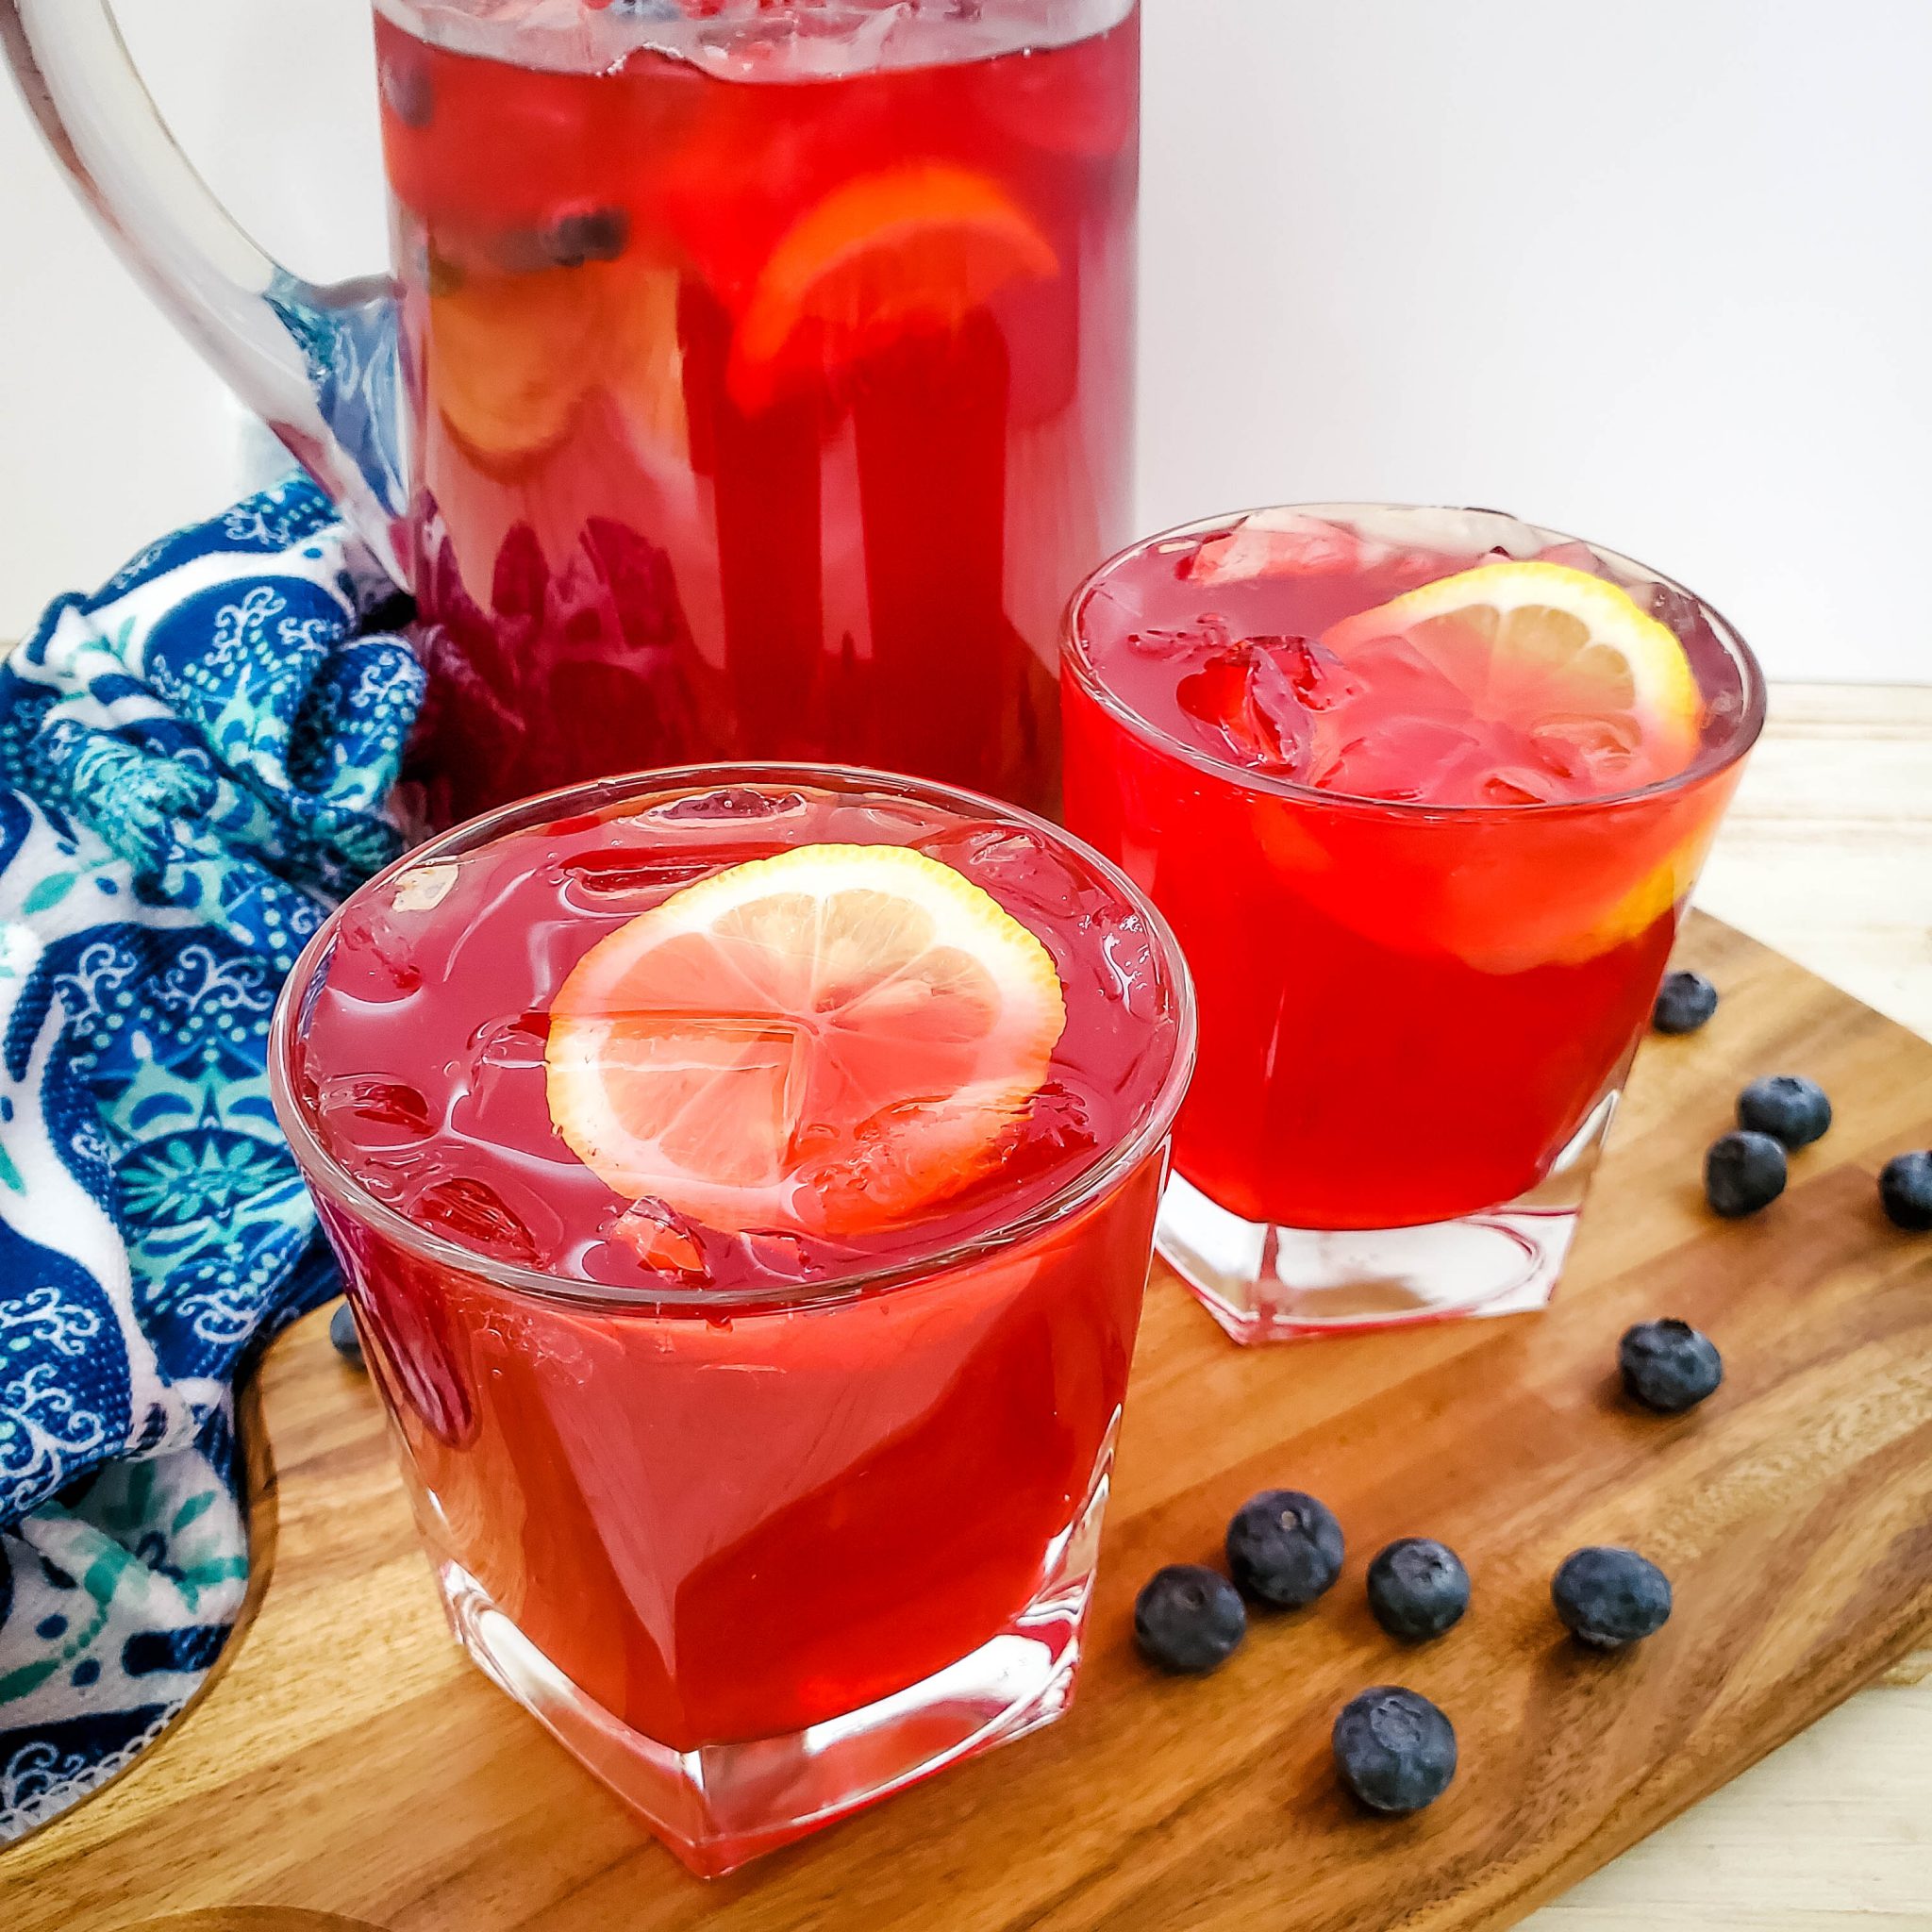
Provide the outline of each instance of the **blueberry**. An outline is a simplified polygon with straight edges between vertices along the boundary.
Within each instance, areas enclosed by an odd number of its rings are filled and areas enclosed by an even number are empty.
[[[1817,1141],[1830,1128],[1833,1108],[1824,1090],[1810,1080],[1792,1075],[1772,1075],[1754,1082],[1740,1093],[1736,1113],[1740,1128],[1769,1135],[1793,1152]]]
[[[1367,1574],[1367,1593],[1372,1611],[1386,1633],[1404,1641],[1424,1641],[1441,1636],[1460,1620],[1470,1604],[1471,1587],[1467,1571],[1455,1552],[1437,1541],[1409,1538],[1388,1544],[1371,1562]]]
[[[1663,978],[1653,1008],[1652,1023],[1655,1031],[1670,1035],[1680,1035],[1697,1031],[1710,1020],[1720,1001],[1715,987],[1701,975],[1690,971],[1674,971]]]
[[[1740,1131],[1724,1135],[1712,1144],[1706,1157],[1706,1193],[1712,1210],[1728,1219],[1754,1214],[1783,1193],[1787,1180],[1786,1150],[1780,1141],[1764,1133]]]
[[[499,269],[514,275],[530,275],[558,268],[580,268],[588,263],[619,259],[629,243],[630,219],[623,208],[579,209],[563,215],[541,228],[510,228],[498,233],[490,247],[491,261]]]
[[[1236,1584],[1246,1594],[1274,1607],[1300,1608],[1315,1601],[1334,1584],[1343,1563],[1344,1542],[1341,1527],[1330,1510],[1318,1500],[1305,1493],[1285,1490],[1261,1492],[1243,1505],[1229,1523],[1225,1541],[1227,1560]]]
[[[1886,1215],[1900,1228],[1909,1232],[1932,1232],[1932,1150],[1905,1152],[1890,1160],[1882,1172],[1879,1184],[1881,1202]]]
[[[1454,1777],[1458,1757],[1455,1729],[1446,1715],[1429,1700],[1405,1688],[1383,1686],[1367,1690],[1343,1707],[1333,1727],[1333,1751],[1342,1781],[1362,1805],[1381,1813],[1403,1815],[1422,1810],[1441,1795]]]
[[[623,256],[629,242],[630,220],[627,211],[621,208],[602,208],[574,212],[561,217],[549,227],[545,239],[550,258],[558,266],[576,267],[594,261],[614,261]]]
[[[1157,1572],[1139,1593],[1135,1603],[1134,1626],[1137,1644],[1147,1660],[1173,1674],[1204,1674],[1219,1668],[1241,1643],[1246,1630],[1246,1611],[1239,1594],[1220,1574],[1200,1565],[1170,1565]]]
[[[1709,1396],[1722,1383],[1724,1371],[1721,1354],[1707,1337],[1681,1320],[1666,1319],[1637,1324],[1626,1331],[1619,1343],[1619,1361],[1625,1389],[1634,1399],[1649,1408],[1666,1414],[1683,1413]]]
[[[1561,1563],[1552,1582],[1552,1598],[1559,1619],[1582,1643],[1603,1649],[1620,1648],[1652,1635],[1668,1621],[1673,1606],[1672,1587],[1661,1570],[1636,1552],[1624,1548],[1597,1546],[1576,1550]]]
[[[360,1369],[366,1366],[363,1351],[349,1303],[344,1299],[339,1303],[331,1318],[329,1328],[330,1341],[341,1356],[354,1367]]]

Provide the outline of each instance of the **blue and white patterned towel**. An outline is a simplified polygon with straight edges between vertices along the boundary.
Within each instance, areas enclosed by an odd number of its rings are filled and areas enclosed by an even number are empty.
[[[106,1780],[163,1729],[206,1675],[242,1601],[248,1562],[230,1399],[237,1368],[270,1332],[335,1291],[312,1212],[268,1104],[265,1035],[276,990],[328,902],[395,854],[400,841],[383,808],[422,693],[421,672],[401,640],[364,628],[392,590],[308,482],[292,479],[151,547],[93,597],[63,597],[0,669],[0,1842],[21,1835]]]

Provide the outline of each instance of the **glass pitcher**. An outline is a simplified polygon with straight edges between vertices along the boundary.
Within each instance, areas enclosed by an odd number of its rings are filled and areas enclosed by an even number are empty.
[[[413,760],[424,816],[443,823],[514,796],[619,770],[726,758],[823,758],[899,769],[1050,808],[1059,787],[1055,643],[1060,608],[1082,575],[1128,537],[1140,61],[1138,0],[377,0],[375,28],[392,221],[393,275],[321,288],[280,269],[237,229],[169,140],[121,43],[108,0],[3,0],[8,54],[50,140],[133,268],[416,596],[431,691]]]

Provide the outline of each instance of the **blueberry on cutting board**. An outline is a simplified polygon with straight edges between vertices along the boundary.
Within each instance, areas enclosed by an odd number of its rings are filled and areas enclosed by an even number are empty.
[[[1789,1173],[1784,1144],[1765,1133],[1740,1130],[1721,1137],[1707,1152],[1705,1174],[1707,1201],[1715,1213],[1728,1219],[1743,1218],[1760,1210],[1784,1192]]]
[[[1688,1324],[1672,1318],[1637,1324],[1625,1332],[1619,1344],[1619,1362],[1624,1387],[1633,1399],[1659,1414],[1681,1414],[1707,1398],[1721,1384],[1724,1374],[1721,1354],[1708,1338]]]
[[[1821,1086],[1800,1075],[1771,1075],[1753,1082],[1742,1091],[1736,1104],[1739,1127],[1772,1137],[1791,1152],[1819,1141],[1830,1126],[1833,1115],[1830,1102]]]
[[[1241,1507],[1228,1524],[1224,1545],[1230,1571],[1242,1594],[1275,1608],[1301,1608],[1313,1602],[1334,1585],[1343,1563],[1344,1541],[1340,1524],[1324,1504],[1303,1492],[1283,1490],[1261,1492]]]
[[[1334,1756],[1342,1782],[1361,1804],[1388,1815],[1406,1815],[1421,1810],[1440,1797],[1455,1777],[1458,1749],[1453,1724],[1438,1707],[1420,1694],[1401,1687],[1378,1686],[1363,1691],[1342,1709],[1331,1733]]]
[[[1655,1031],[1668,1035],[1683,1035],[1698,1030],[1711,1019],[1720,1001],[1716,988],[1700,974],[1688,971],[1674,971],[1664,977],[1654,1004],[1652,1022]]]
[[[1170,1565],[1156,1573],[1137,1596],[1134,1613],[1135,1638],[1143,1657],[1161,1669],[1179,1674],[1205,1674],[1220,1667],[1241,1644],[1246,1633],[1246,1610],[1239,1594],[1228,1581],[1204,1565]]]
[[[338,1303],[329,1323],[329,1338],[333,1345],[345,1361],[358,1369],[366,1368],[365,1358],[350,1304],[344,1299]]]
[[[1552,1581],[1552,1599],[1560,1621],[1581,1642],[1602,1650],[1620,1649],[1651,1636],[1667,1623],[1673,1608],[1673,1589],[1662,1570],[1632,1549],[1596,1545],[1575,1551],[1559,1566]]]
[[[1454,1551],[1435,1540],[1408,1538],[1389,1544],[1371,1560],[1366,1580],[1368,1599],[1376,1621],[1389,1635],[1406,1642],[1424,1642],[1444,1634],[1465,1615],[1472,1595],[1468,1571]]]
[[[1880,1175],[1879,1187],[1881,1205],[1889,1219],[1900,1229],[1909,1232],[1932,1232],[1932,1150],[1920,1150],[1904,1153],[1888,1161]]]

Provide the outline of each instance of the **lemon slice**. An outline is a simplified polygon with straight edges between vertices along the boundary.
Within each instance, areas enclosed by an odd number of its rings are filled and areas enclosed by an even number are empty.
[[[638,258],[514,275],[476,272],[428,298],[427,346],[433,388],[444,423],[470,456],[487,469],[508,475],[552,451],[571,433],[581,405],[593,389],[608,388],[645,444],[681,461],[688,456],[689,438],[677,310],[682,279],[678,267]]]
[[[849,1234],[910,1218],[998,1164],[1024,1107],[1044,1081],[1066,1018],[1060,980],[1045,946],[987,893],[937,859],[896,846],[810,845],[730,869],[690,887],[603,939],[571,972],[553,1006],[546,1058],[550,1115],[568,1147],[622,1197],[662,1201],[680,1213],[727,1232],[768,1229]]]
[[[1060,270],[1056,251],[1035,222],[987,175],[947,163],[915,162],[858,177],[824,197],[780,239],[759,275],[736,330],[728,379],[734,394],[747,408],[767,401],[774,388],[776,366],[795,335],[808,324],[817,325],[814,359],[821,365],[847,363],[868,348],[919,324],[954,329],[1003,285],[1019,277],[1050,278]]]
[[[1639,788],[1683,771],[1695,755],[1704,708],[1684,645],[1668,627],[1641,608],[1624,589],[1584,570],[1534,560],[1493,562],[1435,581],[1333,626],[1321,641],[1344,663],[1368,664],[1378,642],[1398,639],[1468,701],[1477,719],[1551,737],[1570,756],[1587,794]]]
[[[428,297],[426,349],[431,387],[445,424],[469,453],[485,465],[513,465],[542,454],[562,441],[594,375],[597,348],[608,326],[608,265],[594,263],[579,271],[556,270],[525,275],[475,272]]]
[[[1556,963],[1579,964],[1639,940],[1674,915],[1701,864],[1729,789],[1722,778],[1691,783],[1612,812],[1515,812],[1519,806],[1587,804],[1681,774],[1697,756],[1704,705],[1680,641],[1616,585],[1571,566],[1537,560],[1489,563],[1424,586],[1335,625],[1324,636],[1332,687],[1317,693],[1315,782],[1341,793],[1441,807],[1490,806],[1497,808],[1419,824],[1407,840],[1377,820],[1281,813],[1310,828],[1310,839],[1280,847],[1311,898],[1340,922],[1394,948],[1447,952],[1484,971],[1508,974]]]

